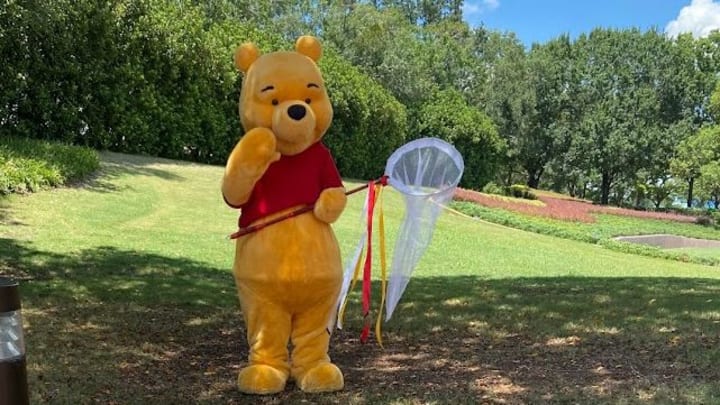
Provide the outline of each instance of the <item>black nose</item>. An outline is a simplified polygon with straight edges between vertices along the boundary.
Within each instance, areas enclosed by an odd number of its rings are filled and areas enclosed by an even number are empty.
[[[306,109],[303,105],[295,104],[297,105],[293,105],[288,108],[288,114],[292,119],[300,121],[306,114]]]

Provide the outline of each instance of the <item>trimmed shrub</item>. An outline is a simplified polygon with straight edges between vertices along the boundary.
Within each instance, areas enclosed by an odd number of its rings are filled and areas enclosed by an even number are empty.
[[[532,200],[536,200],[537,197],[531,190],[528,186],[520,184],[514,184],[510,186],[509,185],[507,194],[516,198],[520,198]]]
[[[482,192],[488,194],[504,195],[505,194],[503,188],[493,182],[489,182],[482,188]]]
[[[697,217],[695,221],[696,224],[704,226],[713,226],[716,222],[711,215],[702,215],[698,217]]]
[[[615,240],[616,233],[625,234],[621,224],[609,225],[606,218],[606,225],[598,226],[576,222],[559,221],[549,218],[539,217],[532,214],[513,212],[505,209],[489,208],[472,202],[462,201],[456,201],[452,203],[452,207],[465,214],[495,223],[532,232],[599,245],[609,249],[622,252],[674,260],[679,260],[701,264],[720,266],[720,259],[710,257],[692,256],[681,252],[664,250],[657,247],[648,246]],[[673,233],[690,237],[701,237],[698,231],[690,232],[678,228]],[[627,222],[626,226],[637,229],[637,222]],[[654,226],[649,224],[643,233],[654,233],[648,231]],[[661,227],[667,229],[673,226],[668,224]],[[715,231],[705,231],[706,234]],[[613,216],[608,216],[611,221]]]

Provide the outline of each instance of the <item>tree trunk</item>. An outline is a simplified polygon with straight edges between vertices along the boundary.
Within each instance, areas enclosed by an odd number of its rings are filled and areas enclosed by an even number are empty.
[[[601,195],[601,202],[600,200],[601,205],[608,205],[610,188],[612,181],[612,176],[606,172],[602,172]]]
[[[638,189],[636,192],[635,199],[634,207],[636,208],[640,208],[644,197],[643,193]]]
[[[541,176],[544,170],[540,169],[538,170],[534,170],[532,171],[528,170],[528,175],[527,186],[534,189],[538,189]]]
[[[687,204],[687,208],[692,208],[693,194],[694,181],[694,177],[690,177],[688,180],[688,187]]]

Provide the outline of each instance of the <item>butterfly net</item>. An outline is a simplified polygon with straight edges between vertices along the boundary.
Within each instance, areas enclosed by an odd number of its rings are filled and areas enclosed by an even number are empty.
[[[406,206],[405,214],[397,236],[390,272],[387,293],[386,320],[390,319],[409,281],[411,274],[431,241],[436,221],[445,204],[451,200],[463,173],[464,163],[461,155],[452,145],[437,138],[422,138],[406,144],[394,152],[388,160],[385,173],[389,177],[388,183],[403,195]]]
[[[397,235],[387,288],[386,321],[390,319],[409,281],[412,272],[430,243],[436,221],[444,206],[453,197],[454,191],[460,180],[464,169],[463,159],[459,152],[450,144],[437,138],[422,138],[408,143],[396,150],[388,159],[385,171],[389,185],[401,193],[405,201],[405,214]],[[342,313],[343,304],[349,291],[351,279],[357,276],[357,266],[367,244],[367,230],[365,230],[351,257],[346,264],[343,283],[338,301],[338,307]],[[369,200],[366,199],[360,222],[365,222]],[[342,315],[337,320],[337,326],[342,329]]]

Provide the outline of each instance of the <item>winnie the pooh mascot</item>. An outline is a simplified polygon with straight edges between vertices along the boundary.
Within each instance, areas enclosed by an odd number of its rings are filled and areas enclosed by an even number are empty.
[[[343,375],[327,354],[331,332],[326,328],[333,315],[342,280],[342,267],[339,247],[331,225],[341,215],[346,203],[345,189],[329,150],[320,142],[332,122],[333,111],[321,74],[316,64],[323,52],[317,38],[304,36],[297,40],[294,51],[261,54],[255,44],[242,44],[235,52],[235,65],[244,74],[239,103],[240,117],[245,133],[229,155],[222,184],[223,197],[229,206],[241,209],[239,224],[241,229],[271,220],[303,206],[314,205],[314,209],[237,238],[233,271],[246,327],[249,350],[249,364],[239,372],[238,386],[243,393],[270,394],[282,391],[289,377],[305,392],[325,392],[341,390],[344,385]]]

